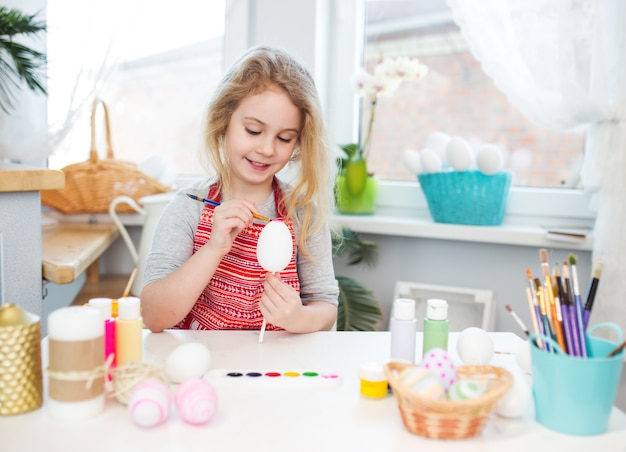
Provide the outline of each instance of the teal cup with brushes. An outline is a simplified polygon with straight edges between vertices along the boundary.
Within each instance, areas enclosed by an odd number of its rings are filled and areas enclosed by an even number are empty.
[[[588,351],[588,358],[571,356],[562,351],[556,342],[550,338],[542,335],[530,334],[533,397],[535,404],[535,417],[538,423],[552,430],[573,435],[596,435],[604,433],[608,429],[610,415],[616,398],[624,361],[624,351],[608,357],[623,340],[622,330],[614,323],[600,323],[588,329],[586,336]],[[600,328],[612,328],[617,334],[618,340],[617,344],[607,340],[591,336],[591,333]],[[551,351],[546,351],[536,345],[536,338],[549,343]]]

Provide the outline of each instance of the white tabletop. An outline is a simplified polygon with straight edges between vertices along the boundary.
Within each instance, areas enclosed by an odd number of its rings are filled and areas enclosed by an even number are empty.
[[[240,331],[168,331],[158,334],[144,333],[144,360],[162,366],[169,353],[182,343],[199,341],[211,349],[211,370],[250,371],[330,371],[340,376],[340,382],[324,384],[269,384],[231,379],[211,379],[218,393],[219,407],[209,424],[195,426],[184,423],[173,409],[164,424],[153,428],[140,428],[131,421],[127,408],[112,398],[108,399],[104,411],[93,419],[79,421],[63,421],[48,417],[45,400],[42,409],[20,415],[0,417],[0,450],[5,451],[186,451],[384,451],[497,451],[588,450],[626,450],[626,415],[614,407],[607,433],[594,436],[570,436],[551,431],[535,422],[532,403],[523,417],[512,420],[493,414],[481,435],[467,440],[430,440],[411,434],[403,426],[395,399],[391,395],[381,400],[366,399],[360,395],[358,369],[360,364],[371,361],[385,362],[389,359],[390,337],[389,332],[322,332],[295,336],[285,332],[266,332],[264,343],[258,344],[258,332]],[[496,351],[491,364],[504,367],[513,372],[522,372],[512,353],[524,342],[513,333],[491,333]],[[457,334],[451,332],[449,348],[451,356],[460,364],[455,348]],[[47,342],[44,338],[42,349],[46,361]],[[421,350],[421,333],[417,334],[417,349]]]

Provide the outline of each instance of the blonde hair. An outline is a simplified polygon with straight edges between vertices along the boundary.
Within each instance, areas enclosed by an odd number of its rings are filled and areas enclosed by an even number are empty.
[[[302,114],[303,124],[296,147],[289,163],[295,170],[295,176],[289,188],[283,190],[283,205],[289,218],[296,220],[296,209],[303,209],[300,221],[300,232],[297,238],[297,245],[304,254],[308,253],[305,242],[311,235],[325,224],[332,208],[332,170],[330,151],[319,98],[314,81],[309,72],[285,51],[265,46],[250,48],[233,64],[216,89],[209,106],[206,143],[208,147],[207,158],[217,176],[219,187],[229,189],[229,167],[222,150],[225,134],[232,115],[242,100],[249,96],[263,92],[272,86],[276,86],[285,91]]]

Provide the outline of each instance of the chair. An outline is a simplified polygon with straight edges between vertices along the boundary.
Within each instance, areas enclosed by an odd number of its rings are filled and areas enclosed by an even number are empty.
[[[423,284],[414,282],[396,281],[394,293],[394,298],[409,298],[416,301],[416,317],[418,321],[418,331],[422,328],[421,320],[425,317],[427,300],[431,298],[438,298],[445,299],[448,303],[449,308],[448,313],[450,331],[461,331],[470,326],[479,327],[487,331],[493,331],[495,327],[495,305],[493,301],[493,291],[473,288],[467,288],[448,286]]]

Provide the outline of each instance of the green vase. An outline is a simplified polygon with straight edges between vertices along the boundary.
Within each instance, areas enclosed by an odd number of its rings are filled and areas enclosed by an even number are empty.
[[[351,194],[348,188],[349,184],[347,183],[345,175],[338,175],[336,181],[336,203],[338,211],[343,214],[361,214],[359,215],[374,214],[378,191],[378,179],[373,176],[368,176],[366,180],[365,186],[360,194],[356,195]]]

